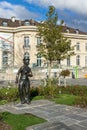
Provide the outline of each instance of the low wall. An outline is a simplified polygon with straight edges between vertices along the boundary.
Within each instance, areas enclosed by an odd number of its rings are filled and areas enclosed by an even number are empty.
[[[0,81],[6,80],[11,81],[15,81],[16,77],[17,70],[15,73],[12,69],[8,69],[8,70],[5,71],[7,72],[0,72]],[[32,69],[33,77],[30,79],[42,79],[47,78],[47,72],[43,69]],[[86,78],[85,74],[86,76],[87,74],[87,69],[83,69],[81,70],[82,69],[78,70],[78,74],[77,78]],[[55,70],[54,72],[51,73],[52,78],[53,77],[57,76],[57,78],[59,74],[60,73],[56,71],[56,73],[55,74]],[[72,78],[72,70],[70,70],[71,72],[69,77],[67,78]]]

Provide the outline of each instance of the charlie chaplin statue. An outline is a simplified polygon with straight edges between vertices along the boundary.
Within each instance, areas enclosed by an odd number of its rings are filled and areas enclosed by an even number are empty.
[[[18,83],[19,97],[20,95],[21,104],[28,103],[26,104],[30,104],[30,82],[29,77],[30,77],[34,76],[32,74],[32,72],[29,66],[28,67],[29,63],[29,60],[30,62],[29,56],[24,56],[23,62],[23,66],[18,70],[16,77],[16,83]]]

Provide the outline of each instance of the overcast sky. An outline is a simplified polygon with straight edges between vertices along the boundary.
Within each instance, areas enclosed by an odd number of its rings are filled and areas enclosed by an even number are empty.
[[[79,30],[86,31],[87,33],[87,0],[0,0],[0,17],[7,18],[12,18],[10,17],[14,16],[18,19],[24,20],[25,19],[31,19],[31,18],[36,20],[39,21],[45,20],[46,17],[45,17],[48,10],[48,6],[52,5],[55,6],[57,13],[58,11],[59,20],[64,20],[65,24],[70,27],[72,27],[76,29],[81,29]]]

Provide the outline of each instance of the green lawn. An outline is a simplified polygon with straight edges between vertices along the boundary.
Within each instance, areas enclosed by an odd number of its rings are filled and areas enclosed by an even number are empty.
[[[9,103],[5,100],[0,100],[0,105],[5,105],[3,104]]]
[[[45,99],[45,97],[43,96],[37,96],[33,97],[34,98],[30,101],[32,102],[32,100],[38,100]],[[0,103],[0,105],[3,105],[9,103],[5,100],[1,100]],[[20,101],[20,99],[18,99],[14,102],[19,103]]]
[[[59,94],[57,97],[52,99],[54,101],[56,102],[54,103],[61,104],[70,105],[74,105],[75,103],[75,99],[78,97],[74,95],[63,94]]]
[[[4,113],[0,113],[0,114],[3,118],[2,117],[3,121],[12,126],[13,129],[11,130],[25,130],[26,127],[41,123],[45,122],[45,120],[37,117],[33,115],[29,114],[12,114],[8,112],[2,112]]]
[[[45,99],[45,97],[43,96],[37,96],[32,99],[34,100],[38,100]]]
[[[11,130],[25,130],[26,127],[41,123],[45,122],[45,120],[37,117],[33,115],[29,114],[12,114],[8,112],[2,112],[4,113],[0,113],[1,117],[3,117],[3,121],[12,126],[13,129]],[[78,97],[78,96],[67,94],[59,94],[55,96],[57,97],[55,98],[53,98],[49,99],[51,100],[58,104],[73,105],[75,105],[75,102]],[[32,99],[32,100],[36,100],[45,99],[44,96],[37,96]],[[5,101],[2,102],[5,103]]]
[[[77,97],[78,96],[67,94],[57,94],[59,95],[55,97],[57,98],[52,98],[52,101],[55,101],[55,103],[60,104],[73,105],[75,104],[75,100]],[[37,96],[32,99],[33,100],[34,100],[47,99],[43,96]],[[1,102],[0,100],[0,105],[6,104],[7,103],[6,100],[2,100]],[[17,101],[20,102],[20,100]]]

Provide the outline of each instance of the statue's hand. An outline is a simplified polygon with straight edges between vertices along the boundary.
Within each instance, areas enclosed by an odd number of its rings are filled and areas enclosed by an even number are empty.
[[[18,80],[16,80],[15,83],[18,84]]]
[[[33,77],[33,74],[31,73],[28,74],[29,77]]]
[[[19,75],[17,73],[15,83],[17,84],[19,79]]]

